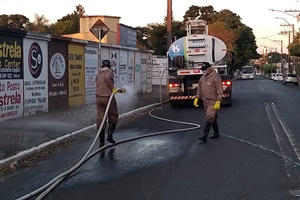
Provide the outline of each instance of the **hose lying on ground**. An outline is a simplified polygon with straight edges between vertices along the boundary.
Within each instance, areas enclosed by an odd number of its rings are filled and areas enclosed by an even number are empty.
[[[70,169],[59,175],[43,186],[32,192],[28,194],[17,199],[18,200],[24,200],[41,193],[36,199],[36,200],[40,200],[44,197],[50,192],[62,181],[82,165],[88,160],[98,153],[108,148],[124,143],[144,138],[171,133],[177,132],[188,131],[201,128],[201,125],[192,123],[185,122],[166,119],[155,116],[152,114],[153,108],[148,112],[150,116],[159,120],[165,121],[173,123],[177,123],[187,125],[194,126],[189,128],[178,129],[163,131],[158,132],[145,135],[139,136],[134,137],[119,141],[113,144],[109,144],[102,147],[92,152],[91,151],[95,144],[98,139],[100,132],[101,129],[102,130],[108,111],[108,109],[111,103],[112,98],[114,94],[111,94],[110,99],[109,97],[108,105],[105,111],[104,117],[99,128],[95,137],[91,145],[88,150],[80,161],[74,166]]]

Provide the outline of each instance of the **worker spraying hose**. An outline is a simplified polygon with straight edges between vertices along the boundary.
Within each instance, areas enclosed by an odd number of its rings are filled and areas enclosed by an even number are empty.
[[[102,120],[107,117],[107,120],[105,119],[102,129],[100,132],[99,137],[100,142],[99,147],[104,146],[105,142],[105,131],[107,127],[107,122],[108,120],[107,138],[106,140],[110,143],[115,143],[115,140],[113,138],[113,134],[115,130],[119,117],[117,103],[115,98],[113,95],[110,105],[108,105],[109,101],[111,94],[115,94],[118,92],[123,93],[127,91],[123,88],[117,90],[114,86],[114,74],[111,68],[111,64],[109,60],[103,60],[101,67],[98,71],[98,75],[96,77],[96,94],[97,116],[97,130],[99,130]],[[105,109],[109,106],[108,113],[105,117]]]

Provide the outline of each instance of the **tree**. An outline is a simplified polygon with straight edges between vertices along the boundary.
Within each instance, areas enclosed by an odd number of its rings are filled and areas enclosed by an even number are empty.
[[[65,16],[60,19],[55,23],[50,26],[50,30],[51,29],[53,33],[60,35],[76,33],[80,32],[79,19],[84,16],[85,16],[85,11],[83,6],[79,4],[80,5],[76,6],[76,10],[71,14],[69,14]]]
[[[23,15],[16,14],[12,15],[0,15],[0,26],[6,27],[9,28],[21,29],[23,30],[27,28],[29,23],[29,19],[25,16]]]
[[[27,30],[28,30],[41,33],[51,33],[50,29],[49,20],[43,15],[39,16],[38,14],[35,14],[34,21],[33,23],[29,23]]]
[[[256,42],[255,41],[255,37],[253,33],[252,29],[244,25],[240,25],[236,30],[236,36],[235,47],[234,51],[236,55],[236,60],[237,64],[235,67],[236,69],[240,67],[249,63],[250,59],[258,59],[259,57],[259,55],[256,50],[257,48]]]
[[[237,28],[241,25],[242,25],[240,16],[230,11],[230,10],[225,9],[218,12],[216,12],[212,17],[212,22],[218,22],[216,21],[223,22],[226,24],[227,24],[227,28],[233,30]]]
[[[269,52],[267,56],[268,62],[269,63],[277,63],[281,62],[281,54],[277,52]]]
[[[157,55],[166,55],[168,50],[167,47],[167,34],[166,36],[167,28],[166,19],[165,17],[165,21],[163,24],[157,23],[153,24],[149,24],[145,27],[136,27],[137,31],[137,47],[141,49],[149,49],[154,50],[154,54]],[[186,31],[183,22],[177,21],[172,21],[172,36],[173,42],[177,39],[178,39],[186,35]]]
[[[184,21],[185,22],[186,22],[190,19],[200,19],[204,20],[208,23],[210,23],[212,21],[212,17],[216,12],[212,6],[207,6],[201,7],[193,5],[188,8],[190,9],[186,11],[184,17],[183,15]]]
[[[234,32],[227,28],[227,24],[225,22],[217,21],[208,25],[208,31],[209,35],[211,35],[220,39],[226,44],[228,50],[232,51],[234,50],[235,36]]]

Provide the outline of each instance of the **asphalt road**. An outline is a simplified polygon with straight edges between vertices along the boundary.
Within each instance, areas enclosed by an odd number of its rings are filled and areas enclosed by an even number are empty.
[[[221,107],[219,114],[219,124],[221,135],[220,139],[210,140],[204,144],[197,139],[203,129],[197,129],[156,135],[122,143],[97,154],[88,160],[79,168],[46,195],[43,199],[70,199],[75,200],[90,199],[123,199],[138,200],[142,199],[169,200],[195,199],[214,200],[218,199],[227,200],[241,199],[254,200],[282,200],[297,199],[300,192],[300,159],[299,111],[300,87],[274,82],[262,77],[257,77],[253,80],[236,80],[233,84],[233,102],[231,107]],[[42,157],[17,170],[13,174],[0,177],[0,199],[7,200],[20,198],[44,185],[60,174],[73,167],[84,155],[93,141],[94,133],[87,133],[85,137],[80,139],[74,144],[59,148],[54,154]],[[115,135],[116,141],[122,141],[127,139],[171,130],[189,128],[197,124],[203,125],[204,112],[202,107],[196,108],[190,106],[174,109],[167,105],[153,110],[150,114],[167,119],[188,122],[193,124],[187,125],[172,123],[156,119],[146,113],[142,113],[136,116],[129,122],[117,128]]]

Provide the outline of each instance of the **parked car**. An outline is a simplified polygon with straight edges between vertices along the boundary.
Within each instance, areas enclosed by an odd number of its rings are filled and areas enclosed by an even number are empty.
[[[271,73],[271,77],[270,75],[272,81],[273,79],[274,81],[275,75],[275,73]]]
[[[273,82],[274,81],[283,81],[283,74],[281,73],[276,73],[274,76]]]
[[[299,86],[299,79],[297,75],[295,74],[286,74],[283,79],[283,83],[284,85],[289,84],[293,84]]]

